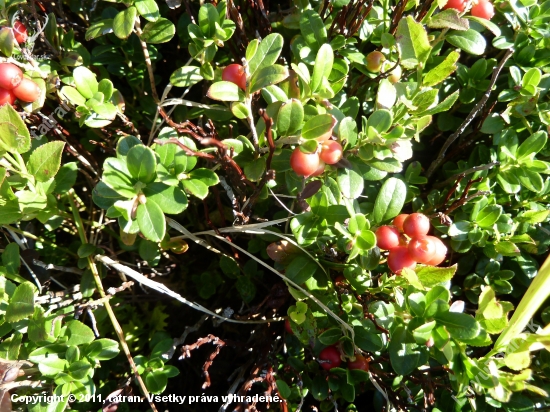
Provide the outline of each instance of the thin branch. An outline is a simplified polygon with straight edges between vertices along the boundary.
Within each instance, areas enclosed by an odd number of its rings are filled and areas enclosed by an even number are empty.
[[[441,164],[444,160],[445,154],[448,149],[465,130],[468,126],[483,108],[488,100],[495,84],[502,69],[508,60],[512,55],[514,51],[513,49],[509,49],[504,56],[499,64],[494,68],[492,77],[491,78],[489,86],[479,102],[477,104],[457,130],[456,132],[449,136],[439,153],[437,157],[432,163],[426,173],[426,177],[429,178]]]
[[[285,318],[280,318],[261,320],[254,320],[244,321],[228,318],[218,314],[196,303],[187,300],[177,293],[171,290],[163,284],[152,280],[146,277],[140,273],[128,267],[117,262],[106,256],[100,255],[96,255],[94,259],[118,271],[140,283],[156,291],[169,296],[193,308],[209,315],[231,323],[250,324],[254,323],[257,324],[270,323],[276,321],[281,321]]]
[[[477,166],[467,169],[450,177],[442,182],[435,183],[433,186],[434,189],[445,187],[451,183],[453,183],[458,177],[467,175],[478,171],[487,170],[491,169],[492,167],[500,165],[500,162],[492,162],[485,165]]]
[[[152,64],[146,42],[141,39],[141,37],[143,34],[138,16],[135,21],[134,27],[142,48],[148,73],[152,95],[156,103],[160,101],[157,93]]]

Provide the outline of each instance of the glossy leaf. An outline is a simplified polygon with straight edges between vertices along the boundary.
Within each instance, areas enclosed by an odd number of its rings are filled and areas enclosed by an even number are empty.
[[[160,242],[164,237],[166,230],[166,224],[164,215],[161,208],[153,201],[148,198],[146,204],[140,204],[137,209],[137,220],[140,230],[145,237],[150,240],[156,242]]]
[[[126,9],[120,12],[114,17],[113,22],[113,29],[114,33],[117,37],[121,39],[125,39],[129,37],[133,30],[135,22],[137,15],[137,10],[135,6],[131,6]]]
[[[252,77],[250,81],[250,93],[254,93],[271,85],[277,84],[285,80],[289,75],[287,67],[275,64],[270,66],[264,67],[256,72]]]
[[[200,73],[200,67],[194,66],[183,66],[172,73],[170,77],[170,82],[173,86],[180,87],[189,87],[203,80],[203,77]]]
[[[158,20],[160,16],[159,9],[157,3],[153,0],[135,0],[134,4],[139,14],[147,20],[153,22]]]
[[[277,61],[282,50],[284,41],[282,36],[277,33],[271,33],[262,40],[257,49],[254,55],[249,62],[249,70],[251,77],[258,71],[266,67],[272,66]]]
[[[373,220],[378,223],[380,223],[390,219],[398,215],[403,207],[407,193],[407,189],[406,185],[403,181],[396,178],[389,178],[383,184],[377,197],[376,197],[373,214]]]
[[[173,23],[169,20],[161,17],[157,20],[148,22],[144,27],[141,39],[147,43],[154,44],[166,43],[172,39],[175,35],[176,29]]]
[[[463,50],[468,53],[475,55],[482,55],[485,51],[486,45],[486,41],[484,37],[478,32],[472,29],[469,29],[465,31],[451,31],[447,34],[446,39],[449,43]]]
[[[156,159],[153,150],[143,145],[136,145],[129,150],[126,157],[127,168],[130,173],[135,179],[144,183],[149,183],[155,180],[156,174]]]

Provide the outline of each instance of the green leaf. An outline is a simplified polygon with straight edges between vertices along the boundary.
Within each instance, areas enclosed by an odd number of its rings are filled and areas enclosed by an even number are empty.
[[[370,116],[367,122],[367,130],[371,128],[380,134],[387,132],[391,128],[393,121],[393,117],[390,111],[384,109],[380,109],[373,112]],[[373,138],[377,137],[376,135],[369,132],[369,138]]]
[[[249,72],[252,77],[258,71],[266,67],[272,66],[277,61],[282,50],[284,41],[282,36],[277,33],[272,33],[265,37],[258,46],[258,47],[254,55],[249,62]]]
[[[301,102],[297,99],[291,99],[287,102],[282,104],[277,115],[277,131],[280,136],[291,136],[301,129],[304,118],[304,110]]]
[[[530,136],[518,147],[517,152],[517,158],[520,162],[527,159],[532,159],[536,153],[540,152],[545,146],[547,142],[547,133],[544,131],[540,131],[535,133]]]
[[[499,253],[505,256],[516,256],[520,255],[520,251],[518,247],[512,242],[508,241],[502,241],[495,244],[495,250]]]
[[[113,94],[114,90],[114,86],[112,82],[108,79],[103,79],[99,81],[98,86],[98,93],[99,93],[103,94],[105,101],[106,101],[110,100]]]
[[[523,222],[534,224],[537,223],[541,223],[545,221],[550,213],[550,210],[534,211],[536,210],[529,210],[520,214],[517,218],[518,221]]]
[[[456,63],[460,57],[459,53],[455,51],[451,51],[444,61],[434,68],[429,71],[424,78],[423,82],[423,86],[433,86],[440,83],[450,76],[457,68]]]
[[[469,24],[468,20],[460,17],[458,10],[453,8],[449,8],[438,13],[429,19],[427,26],[431,28],[442,29],[465,30],[469,29]]]
[[[208,186],[200,180],[194,179],[187,179],[180,181],[186,191],[197,197],[201,199],[205,199],[208,194]]]
[[[342,331],[339,327],[334,327],[327,330],[318,336],[319,341],[324,345],[329,346],[335,344],[342,336]]]
[[[481,55],[485,53],[486,41],[484,37],[478,32],[472,29],[469,29],[465,31],[451,31],[447,34],[446,39],[450,44],[463,50],[468,53],[475,55]]]
[[[125,10],[121,11],[114,17],[113,24],[113,29],[114,33],[117,37],[121,39],[125,39],[129,37],[133,30],[135,22],[137,15],[137,11],[136,7],[132,6]]]
[[[174,37],[176,30],[175,26],[170,20],[161,17],[157,20],[153,22],[149,22],[144,26],[142,36],[141,34],[141,39],[147,43],[156,44],[165,43],[169,41]]]
[[[75,88],[71,86],[63,86],[60,91],[63,96],[72,104],[78,106],[84,106],[86,103],[86,98]]]
[[[428,288],[431,288],[435,286],[446,282],[452,278],[456,272],[457,268],[456,264],[449,267],[445,267],[423,266],[419,269],[416,272],[418,278],[423,285]]]
[[[136,145],[129,150],[126,157],[128,170],[135,179],[144,183],[149,183],[154,181],[156,177],[156,159],[153,150],[143,145]]]
[[[15,42],[14,34],[13,30],[9,27],[2,27],[0,30],[0,51],[7,57],[11,57],[12,55]]]
[[[446,313],[436,314],[436,319],[439,325],[444,325],[452,337],[458,340],[475,338],[480,333],[480,325],[472,316],[462,313],[448,312]]]
[[[19,244],[15,243],[10,243],[6,245],[4,250],[1,256],[2,263],[7,273],[7,274],[14,275],[18,274],[21,265]]]
[[[96,250],[96,246],[92,244],[88,243],[84,243],[78,248],[77,253],[80,259],[81,258],[85,258],[94,254]]]
[[[502,206],[498,205],[489,205],[480,210],[475,220],[476,223],[483,228],[490,229],[495,224],[502,213]]]
[[[413,372],[419,365],[421,353],[413,337],[406,330],[404,326],[400,325],[395,330],[391,337],[390,343],[388,349],[391,365],[395,372],[400,375],[407,375]]]
[[[189,87],[203,80],[203,77],[200,73],[200,67],[192,66],[184,66],[173,72],[170,78],[170,82],[173,86],[180,87]]]
[[[344,197],[351,199],[355,199],[359,197],[362,193],[364,188],[364,181],[362,176],[354,170],[344,169],[338,169],[337,181],[338,185]]]
[[[214,100],[225,101],[243,101],[245,97],[241,89],[234,83],[227,81],[221,81],[212,84],[209,89],[206,95],[210,98]]]
[[[166,224],[165,217],[160,207],[152,200],[148,198],[146,204],[140,204],[137,209],[137,221],[141,232],[146,238],[154,242],[159,242],[163,239],[166,232]]]
[[[539,84],[541,80],[541,73],[539,69],[537,68],[530,68],[525,74],[522,79],[522,87],[526,89],[529,85],[536,88]]]
[[[211,186],[216,186],[219,182],[219,178],[217,174],[213,171],[209,169],[203,168],[198,168],[190,172],[189,176],[193,179],[199,180],[203,183],[210,187]]]
[[[289,265],[286,270],[285,275],[294,282],[298,284],[302,284],[314,275],[318,267],[316,262],[309,257],[305,256],[297,256]]]
[[[279,83],[288,78],[289,74],[288,68],[280,65],[275,64],[270,66],[262,68],[255,73],[252,77],[250,81],[250,93],[253,93],[269,86]]]
[[[494,37],[500,37],[501,35],[501,31],[498,25],[486,19],[481,18],[470,15],[468,16],[464,16],[468,19],[476,22],[480,24],[486,28],[490,31],[496,36]]]
[[[86,348],[86,352],[89,357],[99,360],[108,360],[113,358],[117,356],[119,352],[119,345],[116,341],[109,339],[99,339],[94,341]]]
[[[522,186],[533,192],[538,193],[542,191],[544,183],[542,178],[540,174],[525,168],[519,167],[513,170],[514,174],[518,179]]]
[[[327,81],[331,72],[334,60],[334,54],[331,45],[326,43],[321,46],[318,52],[316,57],[311,80],[310,86],[313,93],[317,91],[321,85],[324,77]]]
[[[199,26],[203,34],[208,38],[213,38],[216,33],[216,27],[215,23],[219,21],[219,14],[215,6],[209,3],[204,3],[200,8],[198,16],[199,22]]]
[[[382,186],[375,201],[373,215],[373,219],[377,224],[390,219],[399,214],[404,204],[407,193],[407,189],[406,184],[401,180],[393,177],[386,180]]]
[[[85,41],[89,41],[106,34],[113,32],[113,27],[114,19],[103,19],[99,21],[90,25],[85,34]]]
[[[92,365],[87,361],[83,360],[80,360],[75,362],[71,363],[68,369],[69,374],[76,380],[83,380],[89,373],[92,369]]]
[[[276,385],[279,392],[279,393],[283,399],[288,399],[291,395],[291,390],[286,382],[282,381],[284,380],[277,379],[276,381]]]
[[[146,19],[146,20],[154,22],[160,17],[159,10],[158,6],[155,0],[136,0],[134,3],[140,15]]]
[[[396,38],[401,59],[401,65],[407,69],[413,69],[420,65],[423,65],[428,58],[431,51],[431,48],[426,31],[421,23],[417,23],[412,16],[407,16],[407,19],[401,19],[398,25]]]
[[[187,208],[188,202],[187,196],[185,194],[180,188],[173,186],[169,186],[160,182],[155,182],[148,185],[142,190],[148,200],[151,199],[160,207],[163,213],[168,214],[178,214]]]
[[[60,167],[62,154],[65,144],[63,141],[53,141],[40,146],[32,152],[27,164],[27,168],[30,174],[34,175],[37,181],[44,182],[54,177],[57,173]]]
[[[93,341],[95,337],[93,332],[91,328],[76,319],[71,321],[67,322],[67,330],[66,334],[68,337],[67,345],[77,346],[89,343]]]
[[[80,94],[87,99],[92,98],[98,91],[98,83],[96,77],[96,75],[87,68],[83,66],[81,66],[74,69],[73,73],[73,77],[75,82],[75,86]]]
[[[300,30],[307,44],[315,50],[319,49],[323,44],[327,42],[327,31],[323,21],[317,12],[310,10],[306,10],[301,13],[300,22]]]
[[[0,107],[0,152],[3,151],[23,153],[27,152],[31,147],[30,135],[27,127],[15,109],[9,104],[5,104]]]
[[[373,331],[368,329],[363,326],[354,326],[355,342],[358,347],[366,351],[375,352],[380,351],[383,347],[383,342],[381,337],[377,334],[373,333]],[[369,321],[363,321],[363,325],[367,325]]]
[[[15,290],[6,309],[5,318],[5,322],[16,322],[34,314],[34,298],[35,288],[30,282],[26,282],[19,285]]]
[[[331,133],[337,122],[337,119],[333,115],[329,114],[321,114],[313,117],[308,120],[304,125],[302,131],[302,138],[307,140],[319,138]]]
[[[45,376],[52,378],[64,371],[67,366],[68,362],[64,359],[54,358],[45,358],[38,364],[38,368],[41,373]]]
[[[167,377],[162,370],[154,370],[147,373],[145,377],[145,380],[147,387],[151,393],[158,394],[163,392],[166,388],[168,381]]]
[[[124,162],[119,159],[111,157],[106,159],[103,166],[103,177],[102,179],[104,183],[120,195],[127,198],[132,198],[138,193],[134,187],[135,182],[131,177],[127,167],[126,162]]]
[[[422,113],[424,115],[432,115],[443,112],[449,111],[459,97],[459,92],[458,90],[446,97],[446,99],[442,102],[431,108]]]

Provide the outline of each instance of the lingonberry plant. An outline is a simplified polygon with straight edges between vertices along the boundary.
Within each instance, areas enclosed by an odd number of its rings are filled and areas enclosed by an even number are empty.
[[[550,247],[549,44],[550,1],[503,0],[291,0],[277,3],[257,0],[160,0],[59,2],[1,0],[0,11],[0,411],[188,410],[166,395],[203,397],[202,410],[360,411],[367,410],[530,411],[550,409],[550,262],[546,260]],[[221,397],[257,395],[272,397],[265,403]]]

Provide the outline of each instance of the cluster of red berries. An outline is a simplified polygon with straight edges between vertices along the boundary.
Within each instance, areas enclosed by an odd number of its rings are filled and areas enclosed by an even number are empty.
[[[413,213],[409,215],[403,214],[396,217],[393,222],[393,226],[381,226],[376,231],[377,246],[381,249],[389,251],[387,262],[390,270],[398,275],[404,267],[412,269],[419,263],[434,266],[441,264],[445,259],[447,251],[445,244],[437,237],[427,235],[430,229],[430,222],[427,216],[420,213]]]
[[[18,99],[24,102],[34,102],[40,97],[41,89],[35,82],[23,76],[23,73],[19,67],[11,63],[0,63],[0,106],[1,106],[7,103],[13,105],[16,99]]]
[[[493,17],[495,13],[493,5],[490,0],[474,0],[473,5],[470,11],[472,16],[489,20]],[[445,4],[444,9],[448,9],[450,8],[455,9],[460,12],[464,12],[466,5],[466,0],[448,0],[446,6]]]
[[[321,143],[317,151],[310,153],[303,152],[299,147],[295,148],[290,158],[291,167],[297,175],[307,177],[313,177],[321,175],[324,172],[326,164],[331,165],[338,163],[343,157],[343,149],[340,143],[334,140],[330,140],[328,135]]]

